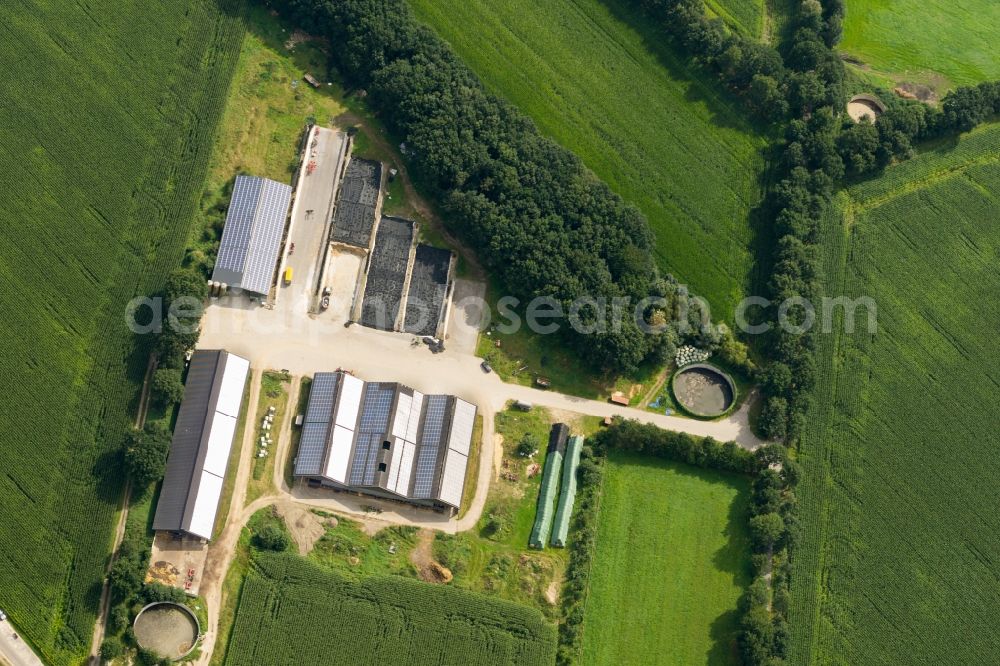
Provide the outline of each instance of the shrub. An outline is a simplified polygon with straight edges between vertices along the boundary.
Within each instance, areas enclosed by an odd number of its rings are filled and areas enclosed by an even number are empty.
[[[286,531],[275,525],[266,525],[253,535],[252,542],[254,546],[260,550],[266,550],[280,552],[288,550],[291,544],[289,536]]]
[[[129,613],[127,607],[122,604],[114,606],[109,615],[108,626],[108,631],[112,633],[119,633],[126,629],[129,625]]]
[[[143,547],[138,546],[131,541],[126,539],[119,548],[117,557],[108,574],[108,580],[115,600],[121,601],[127,599],[140,589],[144,581],[148,559],[148,551]]]
[[[538,438],[533,433],[525,433],[519,442],[516,450],[518,455],[522,457],[528,457],[538,450],[539,446]]]
[[[156,582],[152,582],[144,585],[139,595],[139,598],[143,604],[168,601],[178,603],[184,603],[187,599],[187,595],[181,590],[175,587],[164,585]]]
[[[497,510],[493,510],[488,515],[483,528],[483,535],[494,540],[499,540],[507,531],[509,527],[509,523],[507,517],[501,512]]]
[[[110,660],[122,655],[124,652],[124,646],[121,640],[115,636],[107,637],[101,644],[100,649],[100,656],[106,660]]]

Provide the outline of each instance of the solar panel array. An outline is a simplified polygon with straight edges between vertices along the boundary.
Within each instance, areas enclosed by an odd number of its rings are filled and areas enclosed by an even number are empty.
[[[373,485],[377,458],[383,437],[387,433],[390,414],[397,385],[391,384],[370,383],[366,385],[360,421],[349,478],[349,483],[353,485]]]
[[[448,400],[447,396],[440,396],[436,395],[426,398],[427,407],[425,413],[423,429],[420,438],[412,497],[424,499],[432,498],[434,482],[438,469],[438,460],[444,425]]]
[[[274,279],[291,198],[291,188],[286,185],[265,179],[261,192],[254,224],[254,229],[244,273],[242,288],[256,293],[265,294],[269,292]]]
[[[291,188],[287,185],[259,177],[240,175],[236,179],[213,276],[214,280],[258,294],[267,294],[273,282],[292,193]]]
[[[263,179],[241,175],[236,178],[215,266],[215,272],[223,269],[239,276],[238,280],[241,281],[251,240],[254,221],[261,189],[263,185]],[[235,284],[234,280],[225,280],[230,283]]]
[[[322,463],[326,448],[328,428],[326,423],[304,423],[302,429],[299,448],[295,463],[295,475],[319,475],[322,471]]]
[[[316,373],[311,388],[298,451],[295,464],[295,475],[318,475],[322,473],[322,463],[326,450],[331,415],[336,399],[340,376],[335,373]]]
[[[378,486],[407,498],[456,505],[460,502],[467,463],[468,442],[475,413],[474,406],[446,395],[424,395],[395,383],[362,383],[359,422],[350,445],[350,460],[348,464],[346,448],[338,449],[345,457],[339,459],[347,474],[322,469],[323,461],[332,447],[330,432],[337,400],[348,400],[342,372],[315,374],[306,413],[295,470],[296,476],[323,476],[331,481],[358,488]],[[464,408],[458,431],[454,432],[456,421],[456,405]],[[387,463],[386,474],[380,476],[378,466],[380,458]],[[390,452],[384,449],[385,440],[392,442]],[[346,438],[339,446],[345,447],[352,436]],[[412,443],[409,438],[415,435],[418,441]],[[407,400],[412,398],[411,407],[407,408]]]
[[[395,385],[385,385],[378,383],[371,383],[366,386],[364,404],[359,428],[359,432],[383,434],[387,431],[389,417],[395,392]]]
[[[316,373],[310,389],[308,404],[304,422],[329,422],[336,399],[340,376],[336,373]]]

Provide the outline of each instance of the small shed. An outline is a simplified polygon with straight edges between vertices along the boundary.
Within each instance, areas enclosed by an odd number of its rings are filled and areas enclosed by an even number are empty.
[[[629,406],[629,401],[627,396],[623,392],[617,391],[610,396],[610,402],[619,405],[625,406]]]
[[[310,85],[315,88],[319,88],[321,84],[310,74],[306,73],[303,77],[306,82]]]

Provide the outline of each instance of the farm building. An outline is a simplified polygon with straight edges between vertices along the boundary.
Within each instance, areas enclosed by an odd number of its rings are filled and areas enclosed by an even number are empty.
[[[249,361],[224,351],[216,350],[199,350],[193,354],[189,367],[184,396],[179,411],[167,463],[165,475],[153,522],[153,530],[187,534],[207,540],[211,537],[249,369]]]
[[[212,280],[226,285],[231,289],[240,289],[254,295],[267,297],[273,283],[293,190],[288,185],[260,177],[240,175],[236,179],[214,270]]]
[[[398,383],[366,382],[339,370],[332,373],[317,373],[314,377],[304,420],[294,475],[327,486],[454,512],[461,503],[476,414],[476,406],[455,397],[446,395],[426,395]]]

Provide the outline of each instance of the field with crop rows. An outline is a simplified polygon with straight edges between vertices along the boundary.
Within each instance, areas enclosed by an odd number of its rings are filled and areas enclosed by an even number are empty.
[[[764,0],[704,0],[710,15],[717,16],[721,18],[732,28],[750,37],[758,37],[762,34],[765,9]]]
[[[292,554],[259,554],[244,583],[226,658],[226,664],[276,666],[306,664],[337,664],[363,666],[389,663],[502,666],[551,666],[555,656],[555,627],[546,623],[538,611],[454,589],[393,576],[372,576],[357,583]]]
[[[0,605],[50,663],[66,663],[84,653],[94,626],[100,587],[123,483],[115,453],[134,412],[148,348],[125,325],[126,304],[135,295],[157,291],[167,272],[179,264],[205,174],[207,158],[242,35],[242,22],[210,0],[128,5],[109,0],[80,3],[42,0],[6,4],[0,24],[0,56],[5,71],[0,80],[0,235],[0,312],[0,336],[4,341],[0,369],[7,382],[0,408],[4,461],[0,482]]]
[[[728,318],[747,285],[751,265],[749,212],[760,199],[759,179],[764,168],[761,152],[764,142],[745,122],[743,112],[721,96],[715,81],[703,82],[698,71],[685,65],[664,43],[663,35],[622,0],[556,0],[540,3],[517,0],[410,0],[416,14],[446,38],[491,90],[515,103],[536,122],[543,132],[574,152],[615,191],[643,211],[656,234],[656,251],[661,267],[691,285],[696,293],[708,299],[720,320]]]
[[[878,72],[884,72],[897,81],[912,81],[956,85],[969,84],[1000,78],[1000,60],[996,52],[997,36],[1000,32],[1000,4],[991,0],[847,0],[843,39],[838,48],[863,62]]]
[[[882,178],[851,188],[841,204],[851,232],[843,252],[829,245],[842,260],[837,281],[827,287],[850,296],[871,296],[878,306],[878,333],[868,334],[865,317],[857,317],[855,333],[842,333],[823,368],[831,393],[816,400],[823,405],[804,444],[807,478],[802,496],[804,536],[795,570],[791,621],[795,629],[794,663],[990,663],[996,660],[997,599],[1000,594],[1000,515],[996,510],[996,479],[1000,477],[1000,433],[997,429],[1000,364],[996,339],[1000,324],[1000,275],[997,270],[1000,242],[997,208],[1000,201],[1000,125],[992,125],[964,137],[955,145],[942,145],[888,171]]]
[[[749,547],[747,534],[749,479],[633,455],[612,453],[606,466],[588,600],[584,618],[583,664],[590,666],[624,664],[738,664],[735,641],[738,624],[737,601],[750,581]]]

